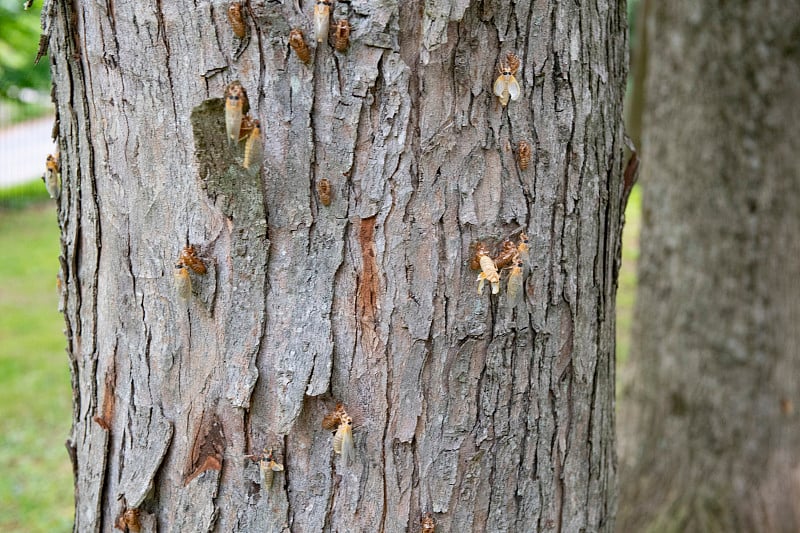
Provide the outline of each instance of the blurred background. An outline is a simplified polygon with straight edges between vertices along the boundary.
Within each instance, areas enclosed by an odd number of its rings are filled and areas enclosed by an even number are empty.
[[[67,532],[72,530],[73,488],[71,466],[64,446],[71,424],[71,395],[62,318],[57,309],[56,275],[58,270],[59,234],[54,201],[50,199],[41,180],[46,156],[56,151],[51,136],[53,114],[50,98],[49,60],[46,56],[34,67],[40,32],[41,1],[25,12],[22,0],[0,0],[0,251],[0,411],[0,531]]]
[[[51,139],[53,112],[50,100],[49,58],[45,56],[35,67],[40,31],[40,1],[25,12],[22,0],[0,0],[0,249],[2,253],[0,270],[0,473],[0,531],[67,532],[72,530],[73,488],[71,467],[64,444],[71,426],[71,394],[62,317],[58,311],[56,279],[60,249],[55,202],[49,198],[41,178],[47,155],[57,151]],[[640,194],[637,185],[627,206],[622,265],[617,302],[618,322],[618,364],[624,364],[628,353],[636,287],[636,267],[640,218]],[[633,12],[637,1],[630,1],[629,14]]]

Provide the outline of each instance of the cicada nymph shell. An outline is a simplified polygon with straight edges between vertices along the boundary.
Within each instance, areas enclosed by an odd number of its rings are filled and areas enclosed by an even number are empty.
[[[247,35],[247,26],[244,19],[242,2],[237,1],[229,3],[228,12],[228,19],[234,34],[240,39],[244,39]]]
[[[524,172],[528,167],[530,162],[531,156],[531,147],[529,143],[525,141],[520,141],[518,145],[517,155],[517,159],[519,167]]]
[[[429,512],[422,517],[421,522],[421,529],[422,533],[435,533],[435,522],[431,513]]]
[[[183,248],[180,253],[178,261],[178,264],[188,267],[197,274],[204,275],[207,270],[205,264],[202,259],[198,256],[196,247],[194,245],[190,245]]]
[[[317,190],[319,197],[321,203],[325,206],[329,206],[331,203],[331,196],[332,194],[330,182],[327,178],[323,178],[318,181],[317,186]]]
[[[345,19],[341,19],[336,22],[334,33],[334,48],[343,54],[349,46],[349,38],[351,29],[349,22]]]
[[[520,58],[512,52],[508,52],[506,56],[506,63],[510,70],[511,75],[516,75],[518,71],[521,64]]]
[[[517,250],[517,246],[510,240],[503,241],[502,249],[493,260],[496,268],[500,270],[512,265],[518,253]]]
[[[305,63],[309,63],[310,59],[310,51],[304,39],[303,32],[298,29],[291,29],[289,36],[289,46],[293,49],[300,60]]]
[[[347,414],[345,411],[342,403],[337,403],[336,408],[331,412],[326,415],[323,419],[321,424],[323,428],[332,431],[337,429],[341,423],[342,416]]]

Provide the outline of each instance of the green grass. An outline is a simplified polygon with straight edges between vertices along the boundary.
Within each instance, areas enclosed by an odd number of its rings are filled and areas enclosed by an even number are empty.
[[[639,239],[641,223],[641,191],[640,186],[636,185],[631,193],[625,213],[625,225],[623,233],[622,263],[620,271],[616,306],[617,312],[617,362],[622,365],[627,360],[630,349],[631,337],[631,328],[633,319],[637,280],[636,264],[639,256]]]
[[[0,190],[0,249],[4,258],[0,263],[0,403],[2,410],[0,427],[0,531],[51,532],[71,532],[73,516],[73,491],[71,467],[64,445],[71,423],[71,394],[62,317],[57,310],[56,276],[58,269],[59,240],[54,201],[32,203],[45,188],[35,181],[36,188],[23,186],[10,193],[8,189]],[[28,204],[24,209],[8,206]]]
[[[41,204],[48,201],[49,197],[46,189],[41,179],[35,179],[29,182],[0,189],[0,209],[7,208],[20,208],[36,204]],[[55,212],[55,203],[52,202],[53,212]]]

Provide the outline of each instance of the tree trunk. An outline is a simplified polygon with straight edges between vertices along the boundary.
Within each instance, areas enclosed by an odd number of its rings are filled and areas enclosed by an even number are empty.
[[[625,391],[621,414],[621,531],[800,531],[800,426],[793,405],[798,403],[800,287],[795,281],[800,275],[800,173],[800,110],[796,104],[800,88],[800,14],[797,3],[683,2],[652,2],[648,23],[649,46],[646,113],[644,127],[643,224],[631,386]]]
[[[235,38],[223,2],[76,2],[56,0],[50,41],[62,156],[63,295],[74,387],[74,428],[69,442],[76,470],[76,531],[109,530],[137,512],[144,531],[419,531],[422,513],[431,512],[439,531],[609,531],[613,528],[615,467],[613,427],[615,253],[619,240],[622,135],[621,108],[626,70],[625,5],[592,2],[511,6],[494,2],[353,0],[334,4],[332,19],[348,18],[353,28],[346,53],[313,40],[311,2],[250,1],[244,10],[250,43]],[[530,237],[522,306],[509,307],[504,270],[500,295],[478,294],[470,262],[477,240],[493,251],[522,228]],[[227,84],[238,79],[250,95],[251,116],[261,120],[265,152],[260,172],[242,168],[242,146],[227,146],[222,96]],[[332,435],[319,424],[339,401],[354,419],[355,460],[347,467],[332,451]],[[503,108],[491,91],[499,59],[512,50],[520,56],[522,97]],[[183,303],[173,287],[173,269],[182,246],[196,245],[209,270],[204,276],[190,272],[194,292]],[[284,466],[269,489],[260,486],[257,456],[266,446]],[[292,28],[301,28],[313,55],[307,65],[286,45]],[[533,145],[532,165],[523,172],[514,159],[519,140]],[[314,191],[322,178],[330,181],[333,201],[326,207]]]

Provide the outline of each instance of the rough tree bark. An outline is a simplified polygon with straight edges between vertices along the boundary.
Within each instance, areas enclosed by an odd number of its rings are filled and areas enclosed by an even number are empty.
[[[615,464],[613,426],[615,253],[619,240],[622,135],[621,109],[626,69],[626,25],[624,4],[353,0],[334,4],[333,19],[348,17],[353,29],[346,54],[312,42],[311,2],[250,1],[245,9],[251,42],[237,59],[225,1],[54,1],[50,42],[64,186],[61,201],[64,304],[74,387],[74,425],[69,444],[76,468],[76,531],[108,530],[125,509],[137,509],[145,531],[418,531],[422,512],[432,512],[440,531],[609,531],[613,527]],[[510,310],[504,296],[477,295],[470,249],[479,239],[492,248],[521,227],[531,236],[523,306]],[[221,98],[226,83],[240,79],[264,131],[264,162],[259,174],[241,169],[241,152],[225,148]],[[356,461],[344,468],[319,421],[340,400],[355,420]],[[179,251],[187,242],[198,246],[210,269],[205,276],[193,275],[194,293],[186,305],[177,298],[171,273]],[[503,109],[491,92],[499,57],[512,50],[521,57],[522,98]],[[269,492],[259,489],[258,465],[244,456],[271,447],[285,467]],[[309,65],[301,63],[287,45],[291,28],[303,28],[313,56]],[[530,169],[519,170],[512,149],[523,139],[535,146]],[[333,186],[331,206],[320,204],[314,186],[325,177]]]
[[[632,378],[620,404],[621,484],[619,525],[621,531],[800,531],[800,427],[794,407],[798,402],[800,287],[795,281],[800,274],[800,177],[797,158],[800,153],[800,46],[800,12],[796,3],[773,2],[651,2],[647,31],[650,36],[643,141],[643,220]]]

